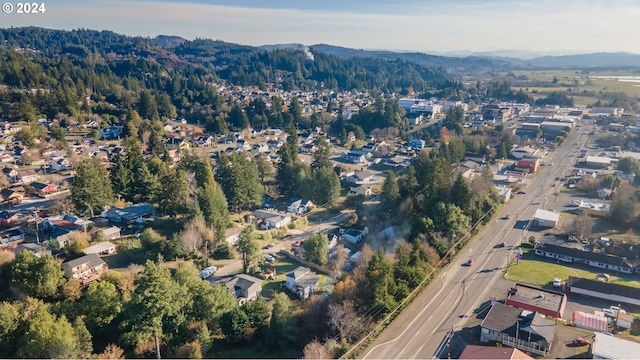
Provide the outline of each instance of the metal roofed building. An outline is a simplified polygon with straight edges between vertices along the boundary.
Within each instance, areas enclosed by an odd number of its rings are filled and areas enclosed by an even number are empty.
[[[640,289],[619,284],[604,282],[596,280],[573,277],[569,277],[567,281],[567,288],[569,292],[607,300],[617,304],[621,303],[640,306]]]
[[[596,331],[604,332],[608,331],[608,321],[607,317],[584,312],[580,311],[574,311],[572,318],[572,324],[580,328]]]
[[[638,358],[640,351],[640,344],[630,341],[618,338],[610,334],[595,332],[595,338],[592,345],[592,351],[593,359],[631,359]]]
[[[585,162],[587,166],[594,168],[607,168],[611,165],[612,161],[612,159],[608,157],[596,156],[587,156]]]
[[[542,227],[553,227],[557,226],[560,218],[560,214],[550,211],[541,209],[537,209],[535,213],[533,218],[537,226]]]
[[[505,303],[511,306],[530,311],[534,311],[544,315],[556,318],[562,318],[566,305],[567,300],[566,295],[558,292],[548,290],[541,288],[523,284],[517,283],[509,291]]]

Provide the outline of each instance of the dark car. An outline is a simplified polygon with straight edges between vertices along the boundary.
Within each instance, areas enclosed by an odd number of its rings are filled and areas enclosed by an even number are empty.
[[[495,246],[499,248],[504,248],[506,246],[505,242],[500,242],[500,243]]]
[[[522,195],[526,193],[523,191],[517,191],[516,194],[522,194]]]
[[[471,266],[473,263],[473,259],[469,259],[466,264],[467,266]]]

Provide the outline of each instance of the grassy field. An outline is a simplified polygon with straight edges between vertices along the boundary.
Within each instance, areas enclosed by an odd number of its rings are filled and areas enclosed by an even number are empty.
[[[517,265],[515,258],[511,263],[505,275],[506,279],[530,284],[543,286],[549,284],[557,277],[565,280],[570,276],[594,279],[602,270],[592,268],[580,267],[574,264],[567,264],[559,263],[551,259],[544,258],[537,256],[533,253],[533,248],[529,245],[523,247],[524,255]],[[632,287],[640,288],[640,281],[632,280],[612,274],[610,274],[609,282]]]

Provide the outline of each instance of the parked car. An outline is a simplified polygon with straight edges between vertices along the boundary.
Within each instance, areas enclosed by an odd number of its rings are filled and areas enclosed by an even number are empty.
[[[573,339],[572,343],[575,345],[581,346],[590,345],[590,342],[583,338],[580,337]]]
[[[553,283],[553,287],[560,288],[558,287],[562,287],[562,280],[559,278],[554,278]]]
[[[274,244],[272,243],[268,243],[270,244],[265,245],[262,249],[266,250],[269,249],[273,248],[274,246]]]
[[[275,261],[275,256],[274,258],[271,254],[267,254],[265,257],[265,260],[269,262],[271,262]]]
[[[501,242],[497,244],[496,247],[501,248],[505,247],[506,246],[505,242]]]

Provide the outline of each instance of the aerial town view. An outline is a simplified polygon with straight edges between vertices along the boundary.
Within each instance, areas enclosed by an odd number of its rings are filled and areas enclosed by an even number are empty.
[[[628,39],[637,29],[640,7],[638,1],[458,0],[439,2],[408,0],[297,1],[221,0],[61,0],[27,3],[5,0],[0,17],[0,358],[122,359],[126,358],[349,359],[640,359],[640,43]]]

